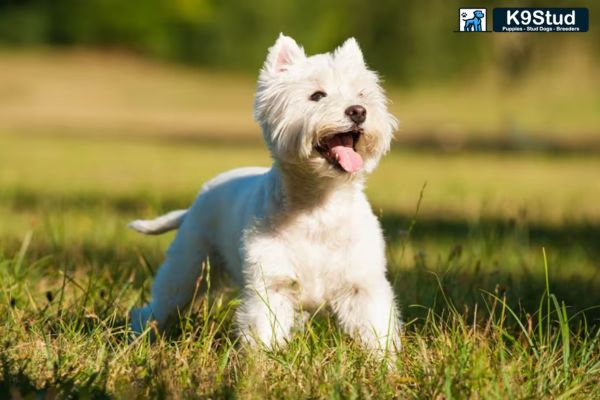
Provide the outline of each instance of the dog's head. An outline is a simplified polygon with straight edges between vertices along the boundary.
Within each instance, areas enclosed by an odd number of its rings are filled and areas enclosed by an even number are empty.
[[[473,14],[475,18],[479,18],[480,19],[484,17],[484,13],[480,10],[475,10]]]
[[[281,35],[270,50],[259,77],[255,102],[255,118],[261,125],[267,143],[274,159],[280,164],[302,169],[321,176],[340,177],[355,177],[371,171],[375,168],[380,158],[389,148],[393,132],[398,122],[387,110],[387,100],[378,80],[378,76],[365,65],[362,53],[355,39],[351,38],[333,52],[306,57],[302,48],[291,38]]]

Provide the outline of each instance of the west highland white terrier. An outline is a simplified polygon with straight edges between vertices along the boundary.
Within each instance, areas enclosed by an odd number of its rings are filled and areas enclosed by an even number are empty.
[[[366,175],[374,170],[383,154],[388,150],[397,121],[387,110],[387,100],[378,82],[378,76],[365,65],[362,53],[355,39],[351,38],[333,52],[308,57],[292,38],[281,35],[269,52],[259,76],[256,93],[254,114],[274,161],[271,168],[247,167],[226,172],[205,183],[190,209],[171,212],[153,220],[137,220],[130,223],[131,228],[147,234],[156,234],[179,228],[153,284],[151,303],[131,311],[132,330],[140,333],[151,319],[161,328],[191,301],[204,262],[209,258],[213,269],[225,269],[243,287],[243,301],[235,316],[242,340],[252,344],[262,343],[268,348],[285,344],[296,321],[302,321],[308,312],[327,306],[336,315],[342,329],[370,349],[397,351],[400,345],[400,319],[391,285],[386,278],[385,244],[380,225],[363,192]]]

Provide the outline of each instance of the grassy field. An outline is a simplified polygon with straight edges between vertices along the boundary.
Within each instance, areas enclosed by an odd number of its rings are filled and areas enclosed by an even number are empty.
[[[221,71],[209,71],[146,60],[120,53],[100,53],[89,51],[24,50],[19,52],[0,50],[0,118],[2,129],[25,133],[118,136],[163,136],[183,138],[232,138],[237,140],[254,141],[261,136],[252,118],[252,107],[256,76],[226,74]],[[391,101],[391,111],[402,119],[397,143],[410,145],[434,143],[444,148],[456,149],[474,143],[507,145],[520,148],[554,145],[560,148],[600,149],[598,130],[600,123],[600,81],[594,60],[585,58],[586,52],[575,49],[573,55],[565,54],[550,64],[546,63],[529,76],[512,83],[493,71],[454,82],[409,88],[400,88],[383,81]]]
[[[270,161],[250,118],[252,83],[247,77],[211,76],[205,73],[124,58],[71,54],[50,57],[40,53],[2,54],[0,87],[0,398],[148,398],[600,398],[600,156],[593,152],[416,151],[396,146],[368,181],[367,193],[382,223],[388,247],[389,272],[406,325],[402,353],[389,365],[369,356],[339,330],[327,313],[317,314],[284,350],[251,352],[237,345],[232,317],[238,304],[237,288],[206,270],[203,279],[210,280],[209,292],[199,295],[177,324],[152,344],[147,334],[131,342],[126,319],[129,308],[148,300],[150,284],[173,234],[147,238],[125,229],[128,220],[188,206],[203,181],[226,169],[244,165],[269,165]],[[468,94],[448,109],[438,106],[424,112],[437,93],[417,91],[403,98],[392,89],[398,116],[410,118],[405,126],[427,130],[428,119],[439,121],[453,141],[471,128],[492,123],[494,105]],[[549,133],[563,143],[586,143],[598,132],[597,91],[586,90],[578,109],[562,113],[549,123],[544,117],[566,107],[576,94],[555,89],[538,106],[518,116],[534,132],[542,132],[552,124],[561,128]],[[516,112],[534,103],[532,94],[523,95],[502,106]],[[477,103],[481,113],[469,120],[468,107]],[[440,90],[439,105],[457,94]],[[452,122],[449,112],[463,119]],[[225,115],[226,104],[236,111]]]
[[[388,241],[390,274],[407,324],[403,351],[391,369],[377,363],[339,332],[328,315],[317,315],[304,332],[296,335],[286,351],[246,353],[236,345],[231,316],[237,305],[236,289],[214,277],[210,292],[200,297],[181,323],[152,345],[145,338],[129,343],[125,321],[127,309],[147,299],[151,280],[171,236],[147,238],[126,230],[126,221],[136,216],[146,216],[189,204],[201,182],[218,171],[238,165],[270,163],[264,148],[256,146],[225,147],[218,144],[195,145],[150,141],[0,135],[0,313],[1,395],[41,391],[48,394],[76,393],[82,396],[282,397],[518,397],[569,397],[590,398],[600,395],[599,311],[587,308],[600,305],[598,183],[594,173],[600,169],[599,157],[483,154],[446,155],[393,151],[372,178],[367,191],[382,219]],[[547,246],[550,297],[548,298],[542,246]],[[417,218],[413,219],[422,186],[427,181]]]

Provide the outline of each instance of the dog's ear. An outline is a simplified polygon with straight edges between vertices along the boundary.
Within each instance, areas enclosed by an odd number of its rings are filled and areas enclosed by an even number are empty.
[[[306,57],[303,49],[291,38],[280,33],[280,34],[276,42],[270,49],[264,66],[264,70],[273,74],[277,74],[286,71],[289,66],[305,58]]]
[[[347,62],[352,62],[364,65],[364,60],[362,52],[356,40],[353,37],[348,39],[340,46],[336,49],[335,54],[335,58]]]

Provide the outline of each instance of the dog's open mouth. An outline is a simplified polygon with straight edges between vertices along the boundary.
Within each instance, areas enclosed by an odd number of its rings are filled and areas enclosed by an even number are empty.
[[[356,151],[356,145],[362,134],[361,130],[355,129],[350,131],[335,134],[324,138],[315,148],[323,157],[333,165],[340,167],[343,170],[350,173],[359,171],[362,167],[363,163],[362,157]]]

